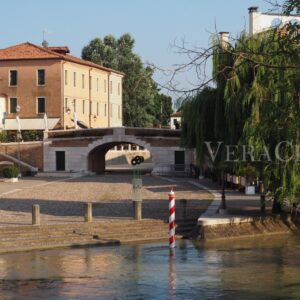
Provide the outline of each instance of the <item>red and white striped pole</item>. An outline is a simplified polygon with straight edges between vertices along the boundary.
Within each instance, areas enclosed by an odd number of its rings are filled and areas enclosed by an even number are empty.
[[[175,249],[175,194],[173,191],[173,189],[172,188],[169,194],[169,247],[173,249],[174,247]]]

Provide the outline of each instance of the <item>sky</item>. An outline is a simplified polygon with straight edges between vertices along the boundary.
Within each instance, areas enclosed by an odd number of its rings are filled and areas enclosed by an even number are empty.
[[[82,1],[76,0],[52,1],[22,0],[11,0],[1,2],[0,35],[0,49],[16,44],[28,41],[37,44],[41,44],[43,37],[43,30],[45,30],[45,38],[51,46],[67,45],[75,56],[81,56],[81,50],[91,39],[111,34],[117,37],[127,32],[133,36],[136,42],[134,51],[139,54],[144,62],[153,64],[164,69],[171,69],[173,65],[186,61],[184,56],[176,54],[173,45],[184,39],[188,46],[207,47],[211,34],[217,31],[229,31],[233,37],[241,31],[248,28],[248,6],[258,6],[260,11],[266,11],[271,8],[269,4],[262,0],[154,0],[88,0]],[[195,75],[190,72],[182,75],[182,86],[188,85],[196,79]],[[156,73],[155,78],[160,84],[166,80],[161,73]]]

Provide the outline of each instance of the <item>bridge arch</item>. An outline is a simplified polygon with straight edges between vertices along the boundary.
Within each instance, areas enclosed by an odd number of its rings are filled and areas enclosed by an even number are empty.
[[[106,136],[102,139],[94,141],[88,146],[87,163],[88,171],[97,173],[101,173],[105,172],[105,156],[108,151],[115,146],[123,144],[128,144],[141,146],[146,149],[151,153],[151,145],[140,139],[131,136],[127,136],[117,137],[112,135],[110,136]]]

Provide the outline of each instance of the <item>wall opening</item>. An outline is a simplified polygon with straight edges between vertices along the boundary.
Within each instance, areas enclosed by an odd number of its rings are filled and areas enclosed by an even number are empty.
[[[56,171],[65,171],[65,151],[56,151]]]
[[[151,172],[153,168],[152,159],[150,151],[141,146],[137,144],[125,142],[113,142],[111,143],[107,143],[96,147],[89,153],[88,158],[88,170],[99,174],[106,172],[130,172],[134,169],[139,169],[144,173]],[[132,159],[135,159],[137,156],[141,158],[142,162],[134,166],[131,163]]]

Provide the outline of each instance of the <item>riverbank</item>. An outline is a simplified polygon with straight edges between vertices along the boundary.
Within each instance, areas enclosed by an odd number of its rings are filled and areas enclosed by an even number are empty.
[[[266,208],[265,212],[261,212],[260,205],[260,195],[246,195],[236,190],[229,188],[225,189],[225,201],[224,199],[225,209],[222,206],[222,187],[215,182],[208,179],[203,179],[198,182],[194,182],[195,186],[202,187],[211,193],[214,198],[207,210],[198,218],[198,228],[194,232],[194,239],[209,241],[242,238],[251,238],[257,236],[280,235],[293,234],[299,231],[299,225],[288,215],[273,215],[271,211],[272,201],[266,202]]]
[[[143,181],[142,198],[142,212],[143,220],[139,221],[134,220],[134,212],[132,200],[132,174],[108,174],[104,175],[62,179],[49,178],[24,178],[15,185],[2,185],[0,191],[0,253],[65,247],[97,246],[159,241],[168,241],[168,194],[170,190],[170,182],[158,177],[146,175],[142,176]],[[205,211],[212,201],[212,197],[208,192],[189,183],[186,178],[172,183],[176,195],[177,203],[176,210],[177,220],[185,219],[185,222],[178,222],[178,238],[185,236],[197,222],[197,218]],[[31,225],[31,215],[32,205],[40,205],[40,225]],[[84,206],[86,202],[91,202],[93,211],[93,222],[84,222]]]
[[[133,219],[134,211],[131,199],[131,174],[106,175],[78,178],[62,179],[22,179],[16,188],[6,191],[2,188],[0,207],[0,253],[9,252],[68,247],[101,246],[158,241],[168,241],[168,193],[172,184],[176,194],[176,233],[178,238],[191,238],[207,241],[238,238],[250,238],[256,236],[280,234],[284,235],[296,232],[299,228],[290,221],[276,218],[270,215],[270,204],[267,205],[267,215],[260,215],[258,196],[247,196],[236,191],[226,190],[226,198],[227,210],[222,214],[218,214],[221,198],[220,187],[206,180],[200,181],[188,178],[164,178],[147,175],[143,176],[143,199],[142,210],[143,220],[139,221]],[[31,208],[33,204],[39,204],[41,209],[41,225],[31,225]],[[93,223],[84,222],[84,206],[86,202],[93,202]]]
[[[259,236],[280,235],[294,234],[299,232],[299,226],[289,219],[285,218],[281,218],[276,216],[266,216],[262,217],[253,217],[243,218],[230,222],[230,217],[227,217],[229,222],[225,222],[217,224],[203,224],[198,227],[198,231],[196,233],[196,239],[208,241],[225,240],[229,239],[244,238],[250,238]]]

